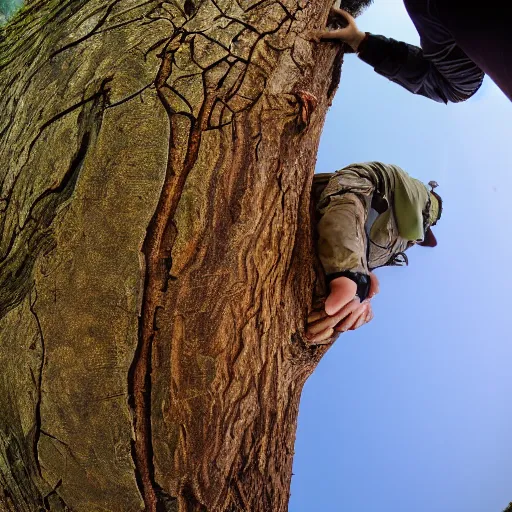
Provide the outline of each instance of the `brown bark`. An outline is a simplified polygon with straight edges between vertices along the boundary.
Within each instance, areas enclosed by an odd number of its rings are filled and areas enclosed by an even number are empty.
[[[309,193],[321,127],[338,80],[342,54],[338,47],[309,42],[307,32],[324,26],[330,2],[299,0],[175,0],[168,2],[120,0],[33,0],[5,29],[0,40],[0,335],[0,510],[8,511],[286,511],[300,390],[326,348],[308,348],[301,335],[317,281],[309,215]]]

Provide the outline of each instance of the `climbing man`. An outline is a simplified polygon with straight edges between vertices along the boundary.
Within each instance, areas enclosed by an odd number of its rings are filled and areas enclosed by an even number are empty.
[[[376,72],[412,92],[440,102],[459,102],[470,98],[479,88],[486,72],[511,101],[512,99],[512,37],[510,29],[511,11],[504,1],[492,0],[484,4],[459,0],[404,0],[405,7],[420,36],[421,48],[383,36],[362,32],[351,15],[343,9],[332,8],[329,20],[330,30],[314,32],[312,38],[318,41],[345,42],[365,62],[372,66]]]
[[[397,166],[374,162],[351,165],[331,174],[317,174],[314,179],[312,199],[315,203],[317,215],[318,253],[330,287],[330,292],[321,310],[314,311],[309,317],[306,336],[311,344],[329,343],[335,331],[342,332],[356,329],[373,318],[371,299],[379,290],[378,280],[372,272],[377,267],[408,264],[408,259],[404,251],[416,244],[428,247],[435,247],[437,242],[431,228],[440,219],[442,211],[442,200],[434,190],[436,182],[429,182],[430,189],[420,181],[413,178]]]

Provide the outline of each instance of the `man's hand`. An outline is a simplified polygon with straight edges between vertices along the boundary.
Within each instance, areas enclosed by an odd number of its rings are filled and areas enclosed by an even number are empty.
[[[312,344],[322,344],[329,343],[335,332],[343,332],[356,329],[368,322],[373,318],[373,314],[369,298],[360,303],[359,298],[355,297],[338,312],[332,316],[328,316],[324,311],[314,311],[308,318],[308,327],[306,335],[307,340]]]
[[[340,310],[355,297],[357,290],[357,286],[355,282],[346,277],[339,277],[332,280],[330,284],[330,293],[325,302],[324,308],[327,315],[331,316]]]
[[[333,279],[330,284],[330,293],[325,302],[324,308],[327,315],[332,316],[338,312],[356,296],[357,286],[355,282],[348,278],[344,277],[338,277],[340,278]],[[368,294],[368,298],[373,298],[380,290],[380,284],[378,279],[375,274],[370,273],[370,286]]]
[[[315,311],[308,317],[308,325],[306,336],[309,342],[313,344],[323,344],[329,342],[335,332],[343,332],[356,329],[374,319],[370,301],[379,291],[379,282],[376,276],[371,272],[370,277],[370,287],[368,299],[362,302],[355,295],[357,287],[354,282],[347,278],[341,277],[330,282],[331,292],[327,298],[323,310]]]
[[[338,40],[347,43],[355,52],[367,34],[359,30],[354,19],[347,11],[332,7],[330,13],[330,20],[333,24],[344,27],[333,30],[317,31],[311,33],[312,39],[318,42],[325,40]]]

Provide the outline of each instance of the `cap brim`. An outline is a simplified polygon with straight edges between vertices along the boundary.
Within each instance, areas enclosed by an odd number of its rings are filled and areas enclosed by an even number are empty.
[[[418,243],[418,245],[426,247],[436,247],[437,245],[437,241],[430,227],[427,230],[423,241]]]

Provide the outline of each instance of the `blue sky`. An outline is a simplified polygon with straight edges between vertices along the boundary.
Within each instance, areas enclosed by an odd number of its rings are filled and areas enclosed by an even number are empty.
[[[374,301],[375,320],[357,332],[342,335],[321,362],[304,389],[298,427],[290,512],[501,512],[512,499],[512,410],[511,406],[512,314],[509,309],[512,278],[506,266],[512,247],[509,206],[512,187],[512,105],[488,78],[476,96],[463,104],[445,106],[411,94],[383,78],[352,54],[346,56],[339,90],[326,120],[317,163],[317,172],[331,172],[353,162],[376,160],[397,164],[419,180],[437,180],[444,203],[443,218],[434,229],[440,245],[434,249],[415,247],[409,251],[410,267],[380,269],[381,292]],[[357,20],[361,29],[418,45],[419,37],[400,0],[378,0]]]

